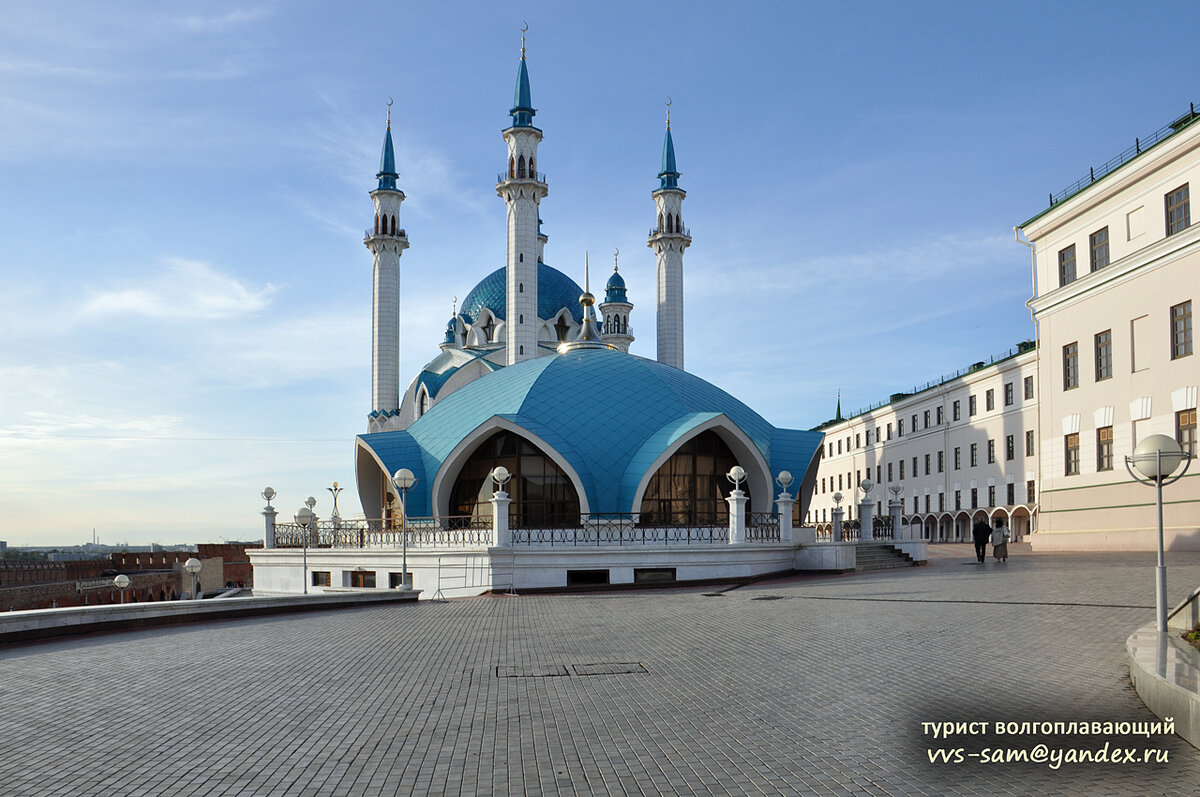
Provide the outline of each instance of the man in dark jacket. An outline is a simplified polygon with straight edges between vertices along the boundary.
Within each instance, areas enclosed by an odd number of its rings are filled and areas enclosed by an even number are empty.
[[[985,560],[986,550],[986,546],[990,536],[990,530],[987,523],[982,521],[977,521],[973,527],[973,538],[978,562],[983,563]]]

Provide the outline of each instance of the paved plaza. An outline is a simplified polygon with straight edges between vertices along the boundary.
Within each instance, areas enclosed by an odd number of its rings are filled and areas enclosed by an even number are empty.
[[[21,645],[1,651],[0,795],[339,795],[457,794],[1196,795],[1200,790],[1200,752],[1174,737],[924,735],[921,722],[1098,720],[1127,723],[1154,720],[1128,683],[1123,640],[1153,617],[1153,554],[1030,554],[1024,545],[1007,564],[975,565],[968,546],[931,546],[929,566],[869,574],[779,579],[735,588],[478,598],[240,620]],[[1166,763],[984,763],[968,755],[985,747],[1098,749],[1106,744],[1168,751]],[[1169,554],[1170,599],[1174,602],[1200,583],[1200,553]],[[963,763],[930,763],[928,750],[963,748]]]

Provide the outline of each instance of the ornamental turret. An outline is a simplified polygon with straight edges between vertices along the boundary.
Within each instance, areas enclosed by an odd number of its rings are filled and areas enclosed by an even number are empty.
[[[619,273],[619,268],[616,260],[620,250],[614,254],[614,272],[609,278],[606,284],[604,301],[598,306],[602,318],[603,340],[614,345],[623,352],[628,352],[634,337],[629,322],[629,317],[633,304],[627,299],[625,282]]]
[[[377,188],[369,193],[375,206],[373,227],[365,231],[364,243],[373,255],[372,409],[369,416],[368,431],[373,432],[395,428],[399,418],[400,399],[399,380],[399,263],[402,252],[410,246],[405,231],[398,223],[400,208],[406,196],[397,186],[398,176],[390,127],[390,100],[387,127],[381,157]]]
[[[497,194],[505,200],[507,211],[506,311],[505,328],[506,363],[512,364],[537,356],[538,318],[538,297],[537,268],[546,238],[540,231],[539,203],[549,192],[544,177],[537,170],[537,149],[542,137],[542,131],[533,126],[532,119],[536,112],[532,106],[530,87],[525,55],[525,38],[523,32],[521,53],[510,126],[502,131],[508,150],[507,168],[498,177]]]
[[[656,226],[650,231],[648,246],[655,251],[657,263],[657,361],[684,369],[683,251],[691,244],[690,232],[682,225],[681,206],[686,192],[678,187],[678,173],[670,125],[668,101],[668,113],[661,168],[659,174],[660,186],[652,192],[657,214]]]

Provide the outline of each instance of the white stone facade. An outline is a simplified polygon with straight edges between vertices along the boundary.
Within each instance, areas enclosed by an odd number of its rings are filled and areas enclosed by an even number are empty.
[[[373,227],[367,231],[364,242],[373,254],[372,413],[369,423],[369,431],[382,431],[392,422],[400,406],[399,383],[399,263],[402,252],[410,246],[404,230],[399,224],[399,212],[405,196],[400,190],[378,189],[370,193],[375,209]]]
[[[686,192],[673,188],[661,188],[651,193],[656,205],[657,221],[647,244],[655,251],[657,262],[657,357],[658,361],[680,369],[684,368],[683,253],[691,242],[691,238],[682,224],[681,205]]]
[[[537,317],[538,297],[537,266],[545,239],[539,235],[538,208],[540,202],[548,193],[548,186],[539,179],[537,171],[537,148],[543,134],[535,127],[511,127],[502,132],[509,148],[506,178],[497,185],[497,192],[505,201],[507,208],[507,280],[505,344],[507,365],[538,356],[537,344],[540,325]]]
[[[896,394],[889,403],[819,428],[826,434],[817,471],[814,495],[803,522],[826,532],[832,527],[833,494],[841,492],[846,523],[859,519],[862,494],[858,487],[864,478],[876,483],[868,497],[875,517],[887,516],[893,486],[901,489],[903,524],[900,536],[939,542],[969,539],[973,520],[1003,518],[1018,540],[1026,537],[1037,525],[1037,407],[1036,351],[1027,343],[1013,353],[990,364],[979,363],[961,374],[912,394]]]
[[[1200,367],[1191,342],[1192,315],[1200,290],[1200,226],[1190,222],[1190,183],[1200,184],[1200,121],[1191,113],[1174,123],[1177,130],[1108,173],[1019,227],[1033,247],[1036,296],[1031,300],[1040,339],[1038,373],[1043,390],[1040,401],[1041,520],[1035,546],[1046,549],[1153,550],[1157,544],[1154,489],[1131,480],[1123,458],[1149,433],[1194,440]],[[1200,471],[1194,459],[1188,476],[1164,490],[1166,547],[1200,549]]]

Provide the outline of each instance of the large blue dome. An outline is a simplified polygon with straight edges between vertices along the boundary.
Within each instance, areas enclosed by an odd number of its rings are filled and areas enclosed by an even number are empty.
[[[823,436],[819,433],[776,428],[736,398],[700,378],[664,364],[609,349],[575,349],[564,354],[533,358],[481,377],[438,402],[405,430],[360,436],[389,473],[402,466],[412,469],[425,487],[410,494],[413,515],[435,514],[437,498],[429,492],[451,454],[463,451],[461,444],[505,423],[526,431],[559,454],[577,475],[583,501],[592,513],[633,512],[639,486],[666,451],[706,428],[719,427],[742,442],[742,460],[758,481],[755,490],[769,503],[772,475],[788,469],[800,480],[807,471]]]
[[[553,317],[563,308],[567,308],[576,322],[581,324],[583,319],[579,298],[583,291],[569,276],[539,261],[537,270],[538,278],[538,315],[540,319],[547,320]],[[462,304],[461,314],[468,324],[475,324],[482,309],[489,309],[497,318],[506,319],[506,269],[502,267],[488,275],[471,290]]]

